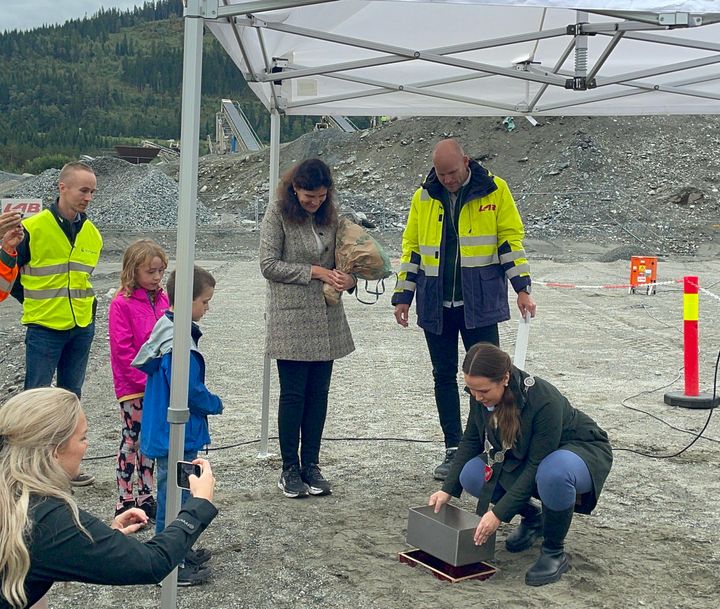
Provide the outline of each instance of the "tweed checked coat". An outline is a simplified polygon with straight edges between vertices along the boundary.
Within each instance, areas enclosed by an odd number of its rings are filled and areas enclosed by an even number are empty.
[[[311,264],[331,269],[335,267],[335,242],[337,225],[313,227],[313,219],[309,218],[300,225],[286,222],[281,213],[279,205],[276,201],[268,207],[262,223],[259,256],[261,272],[267,281],[266,316],[266,354],[269,358],[302,361],[326,361],[338,359],[352,352],[355,348],[342,303],[330,307],[326,304],[320,279],[311,279]],[[315,232],[322,242],[323,252],[319,253]]]

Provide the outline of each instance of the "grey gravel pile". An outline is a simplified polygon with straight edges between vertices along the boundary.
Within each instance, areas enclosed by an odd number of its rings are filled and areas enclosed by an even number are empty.
[[[98,177],[98,189],[87,214],[99,228],[146,230],[175,228],[177,224],[178,185],[174,180],[152,166],[131,164],[123,160],[111,157],[101,157],[88,162]],[[57,198],[58,169],[49,169],[39,175],[25,180],[4,196],[41,198],[47,206]],[[218,218],[201,202],[197,203],[197,224],[202,225],[212,224]]]

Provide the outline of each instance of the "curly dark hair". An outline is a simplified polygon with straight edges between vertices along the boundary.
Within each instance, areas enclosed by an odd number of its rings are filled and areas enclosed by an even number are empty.
[[[277,193],[281,213],[286,220],[294,224],[301,224],[311,215],[301,206],[295,191],[296,187],[305,190],[314,190],[322,187],[327,188],[327,196],[324,202],[314,214],[315,222],[320,225],[331,225],[337,222],[337,210],[334,200],[334,184],[330,168],[322,161],[318,159],[308,159],[295,166],[282,177]]]

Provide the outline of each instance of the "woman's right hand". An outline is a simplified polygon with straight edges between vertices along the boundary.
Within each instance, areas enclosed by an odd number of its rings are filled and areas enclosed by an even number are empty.
[[[441,509],[442,505],[449,503],[452,497],[451,495],[443,491],[438,491],[431,495],[427,504],[434,507],[434,513],[438,513]]]
[[[198,477],[193,474],[189,476],[190,491],[193,497],[202,498],[212,502],[214,494],[215,481],[209,461],[199,458],[192,461],[193,464],[197,464],[201,466],[201,475]]]
[[[326,268],[319,265],[311,265],[311,279],[317,279],[334,287],[334,283],[331,270]]]

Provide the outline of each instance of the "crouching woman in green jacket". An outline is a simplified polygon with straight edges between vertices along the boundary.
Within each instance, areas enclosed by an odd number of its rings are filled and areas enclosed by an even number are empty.
[[[518,513],[522,518],[520,524],[506,539],[506,549],[511,552],[519,552],[530,548],[538,537],[544,537],[540,556],[527,572],[525,580],[528,585],[539,586],[557,581],[569,568],[569,559],[564,550],[564,541],[575,511],[588,514],[593,510],[612,465],[612,449],[606,433],[587,415],[571,406],[567,399],[551,384],[515,368],[506,352],[488,343],[478,343],[468,350],[463,365],[466,390],[470,395],[470,412],[467,426],[450,471],[441,491],[434,493],[428,501],[437,511],[454,496],[458,498],[463,490],[478,498],[477,514],[482,516],[474,535],[475,544],[481,545],[496,531],[501,522],[508,522]],[[542,508],[532,500],[539,496]]]
[[[133,508],[117,516],[109,527],[78,507],[72,495],[70,482],[77,474],[87,447],[87,421],[76,395],[61,388],[39,388],[17,394],[0,408],[0,564],[0,609],[18,609],[32,606],[42,599],[55,581],[76,581],[100,584],[124,585],[159,583],[180,563],[197,538],[218,513],[212,503],[215,481],[209,463],[201,458],[194,461],[203,469],[200,477],[190,476],[190,489],[193,497],[184,504],[177,518],[161,533],[143,544],[129,535],[148,523],[145,511]]]

